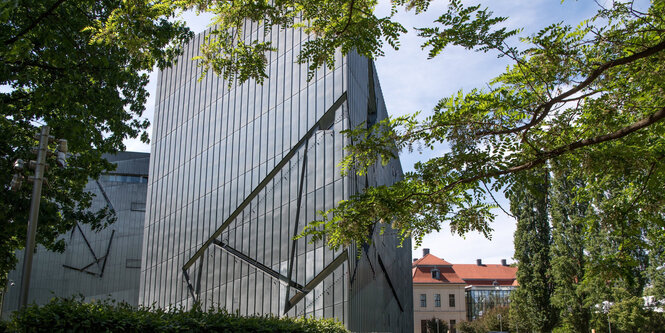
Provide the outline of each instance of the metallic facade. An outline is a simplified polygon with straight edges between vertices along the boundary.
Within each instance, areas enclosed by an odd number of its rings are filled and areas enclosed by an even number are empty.
[[[350,143],[339,131],[364,123],[373,123],[388,116],[372,61],[353,54],[343,57],[339,54],[333,70],[321,67],[312,80],[307,81],[307,66],[293,63],[307,35],[298,30],[275,29],[269,38],[277,49],[267,59],[269,77],[262,85],[252,81],[230,85],[211,72],[200,81],[201,70],[193,60],[207,32],[200,34],[189,44],[177,65],[159,73],[154,126],[141,273],[140,303],[162,307],[189,306],[199,301],[204,308],[219,306],[244,315],[265,314],[339,318],[353,331],[411,331],[413,323],[412,291],[410,273],[410,242],[398,249],[395,234],[388,231],[381,237],[375,231],[373,246],[364,245],[362,255],[352,248],[332,252],[321,243],[310,244],[308,239],[292,240],[307,223],[316,219],[317,211],[324,210],[368,186],[391,184],[402,176],[399,160],[372,169],[366,177],[341,177],[337,166],[343,156],[343,147]],[[243,36],[262,38],[263,27],[248,22]]]
[[[148,177],[149,153],[120,152],[115,155],[107,155],[103,157],[117,165],[116,170],[88,183],[85,190],[95,194],[90,210],[95,211],[108,206],[116,213],[117,221],[105,229],[95,233],[86,225],[77,226],[68,234],[63,236],[67,244],[64,253],[53,253],[38,245],[34,259],[29,294],[29,303],[44,304],[55,296],[64,297],[81,294],[88,300],[109,298],[137,305],[138,301],[140,266]],[[9,283],[3,303],[3,317],[18,308],[22,262],[18,261],[17,269],[8,274]],[[23,259],[22,250],[16,257]]]

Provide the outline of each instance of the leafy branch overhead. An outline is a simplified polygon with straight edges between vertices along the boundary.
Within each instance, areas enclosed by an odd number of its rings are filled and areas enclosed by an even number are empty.
[[[640,10],[631,2],[614,2],[611,7],[599,7],[597,14],[576,26],[554,23],[512,45],[520,31],[505,28],[506,18],[494,16],[488,9],[476,5],[464,6],[460,0],[450,0],[446,11],[428,27],[416,28],[430,57],[435,57],[451,45],[477,51],[491,52],[511,60],[513,64],[485,88],[462,92],[442,99],[430,115],[423,120],[410,116],[385,120],[369,129],[359,128],[347,131],[355,144],[350,148],[341,168],[347,172],[365,173],[377,163],[386,161],[414,145],[432,149],[441,145],[449,145],[449,152],[417,164],[414,171],[406,174],[404,180],[392,186],[369,189],[327,212],[323,218],[307,227],[303,234],[326,240],[331,247],[371,241],[367,231],[377,224],[384,228],[391,225],[403,238],[414,237],[417,243],[427,234],[449,224],[455,232],[462,234],[475,229],[488,236],[496,203],[489,190],[511,192],[515,174],[533,169],[552,168],[552,161],[567,161],[556,165],[576,165],[574,176],[589,184],[579,195],[602,195],[601,180],[611,178],[640,184],[642,178],[625,170],[641,170],[655,164],[654,179],[661,175],[663,148],[663,119],[665,113],[663,97],[664,1],[653,1],[647,9]],[[419,13],[429,9],[430,0],[392,0],[392,10],[387,17],[378,17],[374,12],[377,0],[245,1],[166,0],[149,2],[133,0],[118,8],[111,17],[155,16],[174,17],[182,10],[193,10],[215,13],[214,26],[201,50],[200,65],[223,76],[229,81],[264,80],[268,55],[277,46],[265,37],[274,29],[300,29],[311,36],[301,47],[295,61],[308,64],[310,78],[320,66],[333,66],[336,49],[345,53],[353,50],[372,59],[381,56],[386,45],[398,50],[400,37],[407,31],[394,17],[402,8]],[[111,20],[101,21],[95,27],[95,38],[114,42],[140,55],[145,45],[132,36],[133,27]],[[634,208],[643,213],[659,211],[660,205],[647,205]],[[611,199],[633,201],[629,194]],[[655,190],[647,185],[645,192]]]
[[[148,23],[158,17],[173,18],[185,10],[214,13],[211,32],[207,35],[198,58],[205,74],[209,69],[222,76],[229,82],[236,80],[243,82],[252,79],[262,83],[267,76],[266,69],[268,54],[277,47],[268,37],[272,30],[296,28],[311,36],[302,46],[295,60],[301,64],[308,64],[308,78],[312,77],[317,69],[323,66],[334,67],[335,53],[339,49],[344,55],[352,50],[372,59],[383,55],[385,44],[396,50],[400,47],[399,39],[408,30],[393,18],[400,8],[420,13],[428,9],[431,0],[393,0],[389,16],[379,17],[374,13],[379,0],[283,0],[269,1],[265,0],[219,1],[195,0],[173,0],[151,1],[131,0],[116,10],[110,19],[98,22],[91,30],[95,32],[95,40],[119,43],[133,50],[140,56],[144,56],[146,43],[133,36],[135,27],[125,24],[122,19],[128,17],[149,18],[138,22]],[[479,38],[489,44],[516,33],[502,29],[490,32],[492,25],[501,22],[506,18],[490,18],[491,14],[477,6],[465,8],[457,1],[452,1],[448,16],[455,15],[456,19],[446,21],[445,15],[439,20],[447,27],[428,43],[439,49],[442,42],[463,45],[467,43],[465,38],[473,34],[473,30],[481,31]],[[423,28],[423,36],[434,33]],[[447,33],[457,37],[440,39]],[[476,14],[476,18],[468,23],[470,14]],[[458,33],[463,28],[465,35]]]
[[[486,235],[494,216],[489,210],[496,206],[485,184],[492,183],[491,190],[510,193],[517,174],[530,169],[552,168],[552,161],[560,160],[576,167],[572,175],[595,185],[608,178],[639,184],[644,182],[640,172],[628,172],[655,168],[659,177],[663,176],[665,102],[664,97],[665,43],[664,6],[662,1],[655,1],[646,13],[638,11],[629,4],[615,3],[612,9],[601,8],[597,15],[575,27],[559,24],[550,25],[532,36],[521,39],[524,51],[518,52],[477,23],[476,39],[451,35],[433,28],[422,30],[430,40],[424,44],[433,48],[429,55],[434,56],[449,43],[464,40],[466,47],[484,51],[492,50],[513,60],[514,64],[493,80],[486,89],[475,89],[442,99],[435,108],[433,114],[421,121],[406,117],[386,120],[369,129],[360,127],[347,132],[356,144],[350,146],[342,168],[362,174],[377,163],[395,157],[398,152],[417,144],[433,150],[437,145],[449,144],[450,152],[416,164],[415,171],[406,174],[404,180],[390,187],[370,189],[326,212],[323,219],[310,225],[304,232],[318,239],[326,238],[329,245],[336,247],[349,245],[353,240],[370,241],[366,231],[376,224],[395,227],[402,237],[414,237],[417,243],[428,233],[439,230],[446,222],[459,235],[474,229]],[[645,202],[633,208],[640,213],[658,216],[657,223],[663,226],[662,205]],[[602,197],[606,187],[589,185],[580,195]],[[460,20],[447,12],[437,21],[448,24]],[[611,198],[611,202],[632,201],[634,193]],[[650,183],[645,185],[645,191],[661,191]],[[460,10],[460,18],[469,20],[472,15]],[[618,222],[601,216],[602,223],[614,224]],[[482,14],[476,15],[483,20],[491,20]],[[472,33],[462,29],[459,34]]]
[[[36,240],[50,250],[64,250],[64,241],[59,235],[68,231],[77,223],[88,224],[95,230],[115,221],[115,217],[110,210],[88,211],[94,196],[83,189],[89,180],[114,167],[101,154],[124,150],[124,139],[139,137],[147,143],[149,122],[143,115],[147,98],[148,71],[155,65],[166,66],[179,51],[178,46],[192,35],[186,27],[159,17],[160,13],[137,5],[132,7],[126,2],[113,0],[107,1],[22,0],[0,2],[0,127],[0,218],[0,285],[16,264],[15,251],[24,247],[31,191],[27,181],[15,192],[11,192],[8,187],[15,172],[11,166],[18,158],[28,161],[36,157],[30,150],[38,144],[34,136],[42,125],[48,125],[56,138],[68,140],[70,155],[67,169],[50,168],[47,174],[48,184],[43,190]],[[133,39],[120,43],[107,43],[102,37],[92,38],[91,30],[101,22],[109,22],[130,31]],[[145,16],[132,21],[115,15],[115,9],[123,7],[145,12]],[[55,157],[50,157],[47,163],[56,165]],[[31,177],[30,171],[25,170],[23,177]]]

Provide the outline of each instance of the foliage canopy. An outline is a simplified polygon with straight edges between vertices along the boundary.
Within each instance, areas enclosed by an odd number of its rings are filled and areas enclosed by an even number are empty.
[[[30,183],[26,181],[17,192],[10,192],[9,187],[14,171],[11,166],[19,158],[28,161],[37,157],[30,150],[38,144],[35,137],[41,125],[51,126],[51,134],[59,139],[68,139],[70,154],[67,168],[59,170],[53,156],[47,161],[51,166],[46,175],[49,184],[43,188],[37,236],[37,241],[52,250],[63,250],[64,243],[56,237],[79,223],[89,223],[96,229],[115,220],[108,209],[97,212],[86,211],[91,202],[91,195],[83,190],[89,178],[95,178],[113,166],[101,158],[102,154],[124,149],[123,140],[140,136],[144,141],[148,140],[145,130],[149,124],[142,116],[148,94],[145,88],[148,81],[147,71],[155,65],[166,66],[177,52],[177,45],[190,37],[189,31],[181,24],[162,19],[154,21],[149,27],[141,25],[139,21],[124,20],[124,24],[132,25],[134,35],[145,42],[146,47],[141,55],[130,52],[124,46],[94,41],[88,28],[100,20],[109,19],[113,12],[124,4],[121,0],[88,1],[40,0],[0,1],[0,166],[0,280],[2,284],[7,273],[16,263],[13,251],[24,247],[30,200]],[[29,171],[25,171],[25,178],[30,177]]]
[[[496,207],[490,191],[504,191],[509,197],[518,174],[531,169],[564,165],[574,168],[569,176],[585,182],[574,200],[602,196],[606,199],[594,209],[601,223],[616,226],[626,214],[636,214],[653,224],[663,227],[663,196],[658,185],[662,183],[663,173],[665,104],[663,100],[665,1],[655,0],[643,11],[631,1],[613,2],[611,7],[600,7],[595,15],[575,26],[555,22],[532,35],[521,37],[519,45],[508,44],[521,32],[501,27],[504,17],[496,17],[486,8],[464,5],[458,0],[450,0],[448,8],[430,27],[416,28],[430,57],[435,57],[451,45],[509,58],[514,63],[485,87],[442,98],[431,114],[422,120],[412,116],[387,119],[367,129],[363,126],[345,132],[355,144],[349,147],[342,166],[345,171],[363,174],[376,163],[383,163],[416,144],[428,149],[444,143],[450,146],[450,152],[420,163],[399,182],[391,186],[371,188],[325,213],[322,219],[311,224],[303,232],[324,240],[333,248],[372,241],[367,230],[392,226],[404,238],[413,237],[418,245],[423,236],[447,224],[460,235],[475,229],[489,237],[494,214],[490,211]],[[394,17],[398,10],[427,11],[431,0],[396,0],[388,17],[378,17],[374,11],[377,1],[367,0],[327,1],[266,0],[251,1],[165,0],[148,2],[135,0],[116,10],[110,17],[135,17],[161,10],[163,15],[176,15],[179,11],[191,9],[215,13],[215,27],[202,48],[202,65],[229,79],[261,81],[265,76],[266,55],[273,47],[261,32],[251,35],[241,29],[246,19],[262,23],[265,32],[275,29],[301,28],[312,35],[296,61],[309,64],[310,76],[317,67],[333,64],[335,49],[352,50],[371,58],[382,56],[385,43],[397,50],[400,36],[407,31]],[[95,40],[111,41],[139,54],[143,53],[142,42],[133,37],[131,27],[118,20],[100,20],[95,29]],[[610,195],[605,192],[608,188],[618,189]]]
[[[617,224],[628,214],[640,215],[663,228],[663,195],[658,185],[663,176],[665,102],[662,93],[665,83],[662,77],[665,51],[663,16],[664,2],[658,0],[645,12],[636,11],[628,4],[616,3],[612,9],[601,9],[596,16],[575,27],[558,24],[551,25],[533,36],[521,39],[528,47],[520,53],[501,44],[490,47],[515,61],[506,72],[493,80],[488,88],[459,93],[441,100],[431,116],[422,121],[409,117],[387,120],[368,130],[357,128],[347,133],[355,139],[369,138],[351,147],[345,161],[347,169],[362,173],[375,162],[396,156],[397,152],[416,144],[432,148],[437,144],[449,143],[451,152],[417,164],[414,172],[407,173],[404,180],[390,187],[371,189],[329,211],[325,219],[305,231],[320,236],[326,235],[331,246],[347,245],[350,240],[367,240],[363,226],[389,222],[406,237],[413,236],[417,242],[426,234],[439,229],[441,224],[448,222],[452,230],[462,234],[470,230],[489,233],[488,222],[493,219],[490,190],[503,191],[510,197],[515,181],[521,172],[540,167],[573,166],[570,176],[584,180],[587,185],[577,193],[581,197],[606,196],[596,212],[603,223]],[[610,188],[617,190],[610,197],[604,192]]]

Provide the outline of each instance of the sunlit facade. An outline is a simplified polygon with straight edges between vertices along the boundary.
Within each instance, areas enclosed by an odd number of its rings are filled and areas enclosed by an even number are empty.
[[[413,323],[412,296],[410,273],[410,241],[399,248],[395,233],[387,232],[381,237],[374,231],[374,242],[359,255],[354,247],[333,252],[320,243],[310,244],[308,239],[293,239],[307,223],[317,218],[317,211],[324,210],[368,186],[391,184],[402,177],[399,160],[372,168],[367,176],[341,177],[338,165],[344,154],[343,147],[351,142],[339,132],[365,122],[372,123],[388,117],[373,62],[354,54],[336,56],[335,69],[320,68],[311,81],[307,81],[307,66],[295,64],[294,60],[308,36],[299,30],[275,30],[267,37],[278,50],[268,54],[268,77],[262,85],[252,81],[229,86],[222,78],[210,73],[200,80],[201,69],[194,60],[207,32],[195,36],[176,65],[159,73],[145,231],[140,298],[142,304],[166,307],[181,306],[188,307],[198,301],[205,307],[218,306],[243,315],[264,314],[337,318],[353,331],[411,331]],[[262,35],[263,27],[248,23],[245,37]]]

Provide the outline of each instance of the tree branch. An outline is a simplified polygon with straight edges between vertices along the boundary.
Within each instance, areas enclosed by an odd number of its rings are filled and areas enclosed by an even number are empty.
[[[491,178],[508,174],[514,173],[531,169],[544,163],[550,159],[581,148],[592,145],[614,140],[619,139],[658,122],[665,119],[665,107],[659,108],[659,110],[645,118],[611,133],[587,139],[580,140],[542,153],[539,158],[506,169],[489,172],[485,172],[472,177],[464,178],[459,179],[433,192],[410,194],[409,197],[416,195],[421,195],[430,196],[453,189],[456,186],[469,183],[487,178]]]
[[[57,0],[54,4],[43,13],[34,21],[30,25],[26,27],[22,30],[15,36],[5,41],[4,43],[6,46],[14,43],[20,39],[24,35],[34,28],[45,18],[53,13],[60,5],[67,0]]]
[[[348,12],[349,17],[344,27],[341,31],[336,34],[339,36],[340,36],[346,32],[352,21],[352,17],[355,3],[355,0],[351,0],[351,2],[349,6],[349,14]]]
[[[482,183],[487,192],[490,196],[494,202],[506,215],[515,219],[517,218],[512,214],[510,213],[500,205],[488,187],[485,181],[482,181]]]
[[[602,73],[611,68],[633,62],[642,58],[648,57],[665,50],[665,41],[663,41],[642,51],[625,57],[606,62],[602,64],[591,72],[587,78],[574,87],[559,95],[547,102],[538,106],[535,111],[532,120],[528,123],[518,127],[506,130],[480,132],[477,136],[493,135],[510,134],[529,129],[542,121],[548,115],[549,111],[553,105],[563,102],[569,97],[585,88],[598,78]]]

